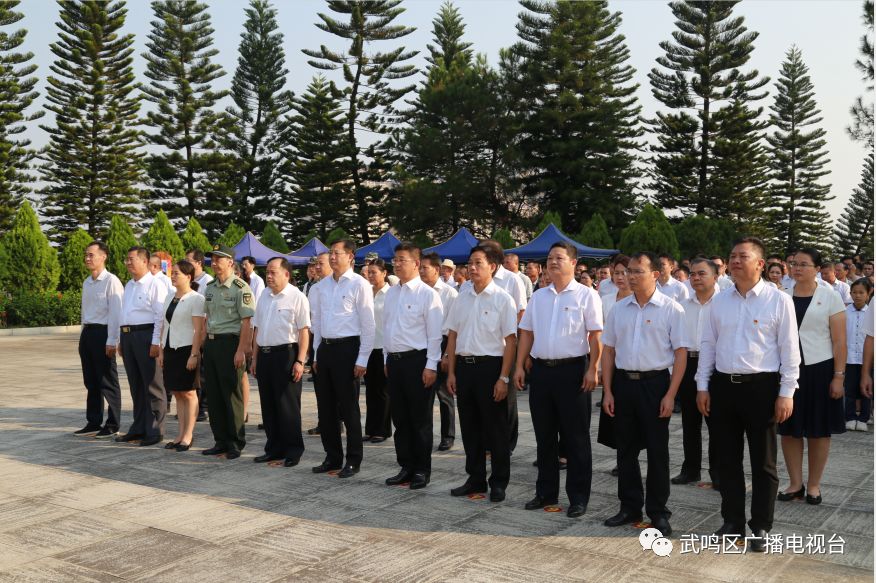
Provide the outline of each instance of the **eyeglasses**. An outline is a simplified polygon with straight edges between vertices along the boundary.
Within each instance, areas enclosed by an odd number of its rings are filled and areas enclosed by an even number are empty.
[[[628,269],[626,273],[627,273],[627,275],[631,277],[635,276],[636,277],[641,276],[647,273],[648,273],[648,271],[641,269]]]
[[[348,254],[348,252],[344,251],[337,251],[333,250],[329,252],[329,255],[335,257],[343,256]]]
[[[390,262],[394,265],[398,265],[406,263],[413,262],[414,261],[410,259],[394,258]]]
[[[789,265],[790,267],[794,268],[798,267],[803,268],[815,267],[816,266],[812,263],[806,263],[790,262]]]
[[[466,265],[470,268],[473,267],[477,269],[488,266],[488,262],[480,260],[478,261],[470,262]]]

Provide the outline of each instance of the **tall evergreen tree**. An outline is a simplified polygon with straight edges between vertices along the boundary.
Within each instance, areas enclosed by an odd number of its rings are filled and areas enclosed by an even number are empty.
[[[645,204],[633,222],[623,230],[619,245],[620,250],[627,255],[640,251],[650,251],[654,253],[666,253],[673,257],[679,257],[679,247],[675,232],[663,212],[659,209],[650,204]]]
[[[650,125],[658,140],[651,148],[652,158],[649,187],[654,193],[654,200],[665,209],[680,210],[683,215],[698,214],[715,215],[726,200],[712,190],[715,165],[731,166],[733,161],[716,160],[715,143],[720,137],[719,121],[730,134],[744,129],[757,134],[759,125],[753,122],[761,112],[750,105],[766,96],[766,92],[759,92],[769,80],[754,70],[746,72],[742,69],[749,60],[758,33],[746,30],[743,17],[732,15],[736,1],[717,2],[684,0],[671,2],[670,7],[676,19],[673,40],[659,43],[665,54],[657,59],[659,65],[649,72],[652,94],[669,109],[657,113]],[[724,182],[721,189],[734,188],[742,192],[752,187],[746,183],[732,184]],[[716,114],[723,106],[736,108],[716,121]],[[738,175],[736,179],[743,180],[747,175]]]
[[[231,85],[231,96],[235,105],[226,110],[233,122],[228,135],[228,148],[240,163],[236,167],[235,202],[236,218],[246,230],[257,230],[271,211],[272,202],[276,202],[279,185],[280,146],[278,142],[283,117],[290,107],[290,94],[283,89],[288,71],[284,65],[283,37],[276,20],[276,11],[267,0],[251,0],[246,15],[239,51],[238,65]]]
[[[579,242],[588,246],[597,248],[610,249],[614,248],[614,242],[609,234],[607,224],[599,213],[594,213],[590,219],[583,225],[581,230],[575,238]]]
[[[165,209],[172,220],[196,217],[211,235],[217,235],[226,222],[230,207],[231,177],[232,164],[218,149],[217,143],[230,124],[214,105],[229,92],[211,89],[211,83],[225,74],[221,66],[211,60],[219,53],[213,46],[213,31],[206,5],[190,0],[158,0],[151,3],[155,19],[147,43],[149,51],[143,55],[147,63],[145,75],[150,79],[149,84],[141,86],[144,98],[156,105],[154,110],[147,112],[145,123],[154,130],[146,139],[158,149],[148,160],[154,204]]]
[[[470,63],[473,55],[472,43],[463,40],[465,25],[459,11],[450,0],[446,0],[441,6],[438,14],[433,21],[433,44],[426,44],[429,54],[426,59],[432,67],[437,66],[440,60],[445,66],[449,66],[459,57],[466,63]]]
[[[60,277],[58,289],[64,291],[81,290],[85,278],[89,275],[89,271],[85,264],[83,259],[87,246],[95,239],[82,229],[77,229],[68,238],[58,257],[60,268]]]
[[[131,227],[121,215],[113,215],[110,222],[110,226],[107,234],[106,241],[109,252],[106,266],[107,270],[114,274],[125,284],[130,278],[130,275],[127,270],[125,264],[125,259],[130,248],[139,244],[135,235]]]
[[[787,253],[805,246],[823,246],[829,238],[831,221],[823,203],[834,199],[830,195],[830,185],[821,183],[821,179],[828,174],[825,132],[820,126],[822,119],[814,95],[814,88],[800,50],[793,46],[786,54],[786,59],[782,66],[770,118],[774,131],[767,137],[772,181],[770,189],[775,210],[771,223],[776,232],[777,248]]]
[[[338,226],[351,225],[347,210],[352,203],[346,177],[337,171],[347,163],[347,137],[338,91],[333,84],[318,75],[313,79],[303,96],[294,98],[294,115],[288,117],[282,171],[286,191],[275,207],[275,213],[280,220],[280,228],[288,240],[302,240],[305,233],[315,230],[321,240],[326,240],[328,233]]]
[[[352,182],[354,225],[363,244],[370,243],[371,227],[381,219],[381,190],[378,185],[382,177],[379,145],[376,141],[363,150],[356,131],[366,131],[378,138],[388,133],[391,125],[401,120],[395,106],[396,102],[413,89],[413,84],[395,88],[390,82],[407,78],[417,73],[415,65],[404,62],[416,56],[419,51],[406,51],[402,45],[387,52],[369,52],[366,48],[377,42],[396,40],[409,34],[416,29],[392,22],[406,10],[400,6],[402,0],[328,0],[329,10],[346,17],[347,21],[341,21],[321,12],[317,28],[351,42],[346,52],[336,52],[323,45],[317,50],[302,50],[312,59],[307,62],[312,66],[324,70],[342,70],[345,85],[347,146],[348,161],[346,174]]]
[[[41,110],[31,113],[25,113],[39,93],[34,89],[37,77],[28,77],[36,71],[37,65],[29,62],[33,57],[32,52],[22,53],[16,51],[25,41],[27,30],[23,28],[7,32],[6,28],[19,22],[25,15],[15,10],[20,1],[11,0],[0,3],[0,102],[3,106],[0,110],[0,235],[9,229],[15,212],[30,189],[28,185],[34,181],[33,175],[28,171],[35,152],[30,147],[30,140],[22,135],[26,129],[25,123],[39,118],[45,113]]]
[[[141,133],[137,128],[139,103],[132,64],[134,36],[122,33],[127,13],[124,1],[90,0],[82,1],[60,0],[59,40],[50,48],[56,59],[50,68],[53,74],[48,77],[48,110],[55,114],[55,124],[41,126],[49,135],[49,143],[44,154],[43,178],[46,182],[43,214],[48,218],[55,239],[62,240],[82,225],[95,236],[102,237],[107,231],[112,213],[131,219],[138,212],[139,186],[143,176],[143,155],[139,150],[142,144]]]
[[[189,250],[198,249],[205,252],[212,250],[212,245],[196,219],[192,217],[189,220],[184,230],[180,235],[181,244],[187,253]]]
[[[234,247],[246,234],[246,230],[242,227],[233,222],[231,222],[216,242],[219,245]]]
[[[834,248],[839,255],[872,254],[874,246],[873,234],[874,198],[874,157],[872,151],[864,161],[861,181],[852,193],[850,201],[838,221],[834,235]]]
[[[169,253],[174,260],[184,258],[186,250],[184,248],[180,238],[170,223],[167,216],[163,210],[159,210],[155,218],[152,222],[147,232],[142,239],[142,245],[152,252],[163,251]]]
[[[628,214],[635,206],[635,151],[639,146],[636,139],[643,134],[636,121],[640,110],[635,94],[637,86],[631,82],[635,71],[628,63],[629,51],[620,30],[621,14],[610,11],[606,1],[591,2],[520,0],[523,8],[518,25],[519,40],[514,50],[522,56],[520,81],[525,105],[518,148],[520,152],[525,191],[540,207],[563,212],[567,230],[575,234],[593,212],[600,212],[612,230],[617,230],[627,222]]]
[[[874,115],[872,97],[874,86],[874,49],[872,36],[874,27],[874,0],[865,0],[863,4],[863,19],[867,30],[861,39],[860,50],[861,56],[856,62],[856,66],[863,74],[863,78],[867,83],[866,90],[870,97],[865,103],[864,97],[858,97],[851,110],[853,118],[853,123],[849,130],[850,135],[856,140],[865,142],[868,149],[872,149],[874,144]]]
[[[273,221],[267,221],[260,241],[261,243],[275,251],[286,254],[290,251],[288,244]]]

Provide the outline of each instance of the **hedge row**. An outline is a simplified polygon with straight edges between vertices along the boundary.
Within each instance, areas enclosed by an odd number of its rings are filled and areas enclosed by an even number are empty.
[[[78,325],[81,320],[81,291],[63,292],[24,292],[20,291],[13,294],[0,295],[0,326],[7,327],[35,327],[73,325]]]

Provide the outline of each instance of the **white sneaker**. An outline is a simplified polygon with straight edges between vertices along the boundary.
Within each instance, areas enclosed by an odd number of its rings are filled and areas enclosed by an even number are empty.
[[[871,417],[866,423],[866,425],[871,426],[873,426],[874,422],[873,417]]]
[[[857,424],[859,423],[855,420],[850,420],[846,422],[846,429],[849,431],[857,431],[858,429]]]

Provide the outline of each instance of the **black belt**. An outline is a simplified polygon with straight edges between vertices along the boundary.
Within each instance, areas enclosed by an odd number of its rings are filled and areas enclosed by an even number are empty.
[[[587,358],[586,354],[581,356],[557,359],[546,359],[536,358],[532,360],[537,363],[544,366],[553,368],[565,365],[580,363]]]
[[[154,329],[154,324],[140,324],[138,325],[126,325],[120,327],[121,332],[126,333],[135,331],[148,330]]]
[[[456,358],[458,364],[464,364],[473,365],[486,362],[495,362],[496,360],[500,360],[504,357],[487,355],[475,356],[467,356],[457,355]]]
[[[259,346],[259,351],[265,354],[282,351],[288,351],[289,348],[296,345],[296,343],[288,343],[286,344],[270,346]]]
[[[223,334],[208,334],[207,337],[210,340],[236,338],[235,339],[239,338],[239,334],[227,333]]]
[[[687,353],[688,358],[695,359],[697,359],[699,356],[699,351],[690,351],[690,349]]]
[[[666,369],[643,371],[633,371],[618,369],[617,372],[624,375],[629,380],[644,380],[668,374],[668,370]]]
[[[84,329],[105,329],[109,326],[107,324],[91,323],[87,323],[82,325],[83,330]]]
[[[401,360],[412,357],[425,354],[427,349],[416,349],[402,352],[388,353],[387,354],[388,359],[393,360]]]
[[[740,384],[754,382],[762,380],[768,380],[769,378],[778,376],[779,372],[767,372],[743,374],[737,374],[723,373],[719,371],[715,371],[714,374],[717,378],[728,380],[734,384]]]
[[[358,336],[347,336],[349,337],[329,338],[322,338],[321,343],[328,345],[349,343],[352,342],[357,341],[361,338]]]

